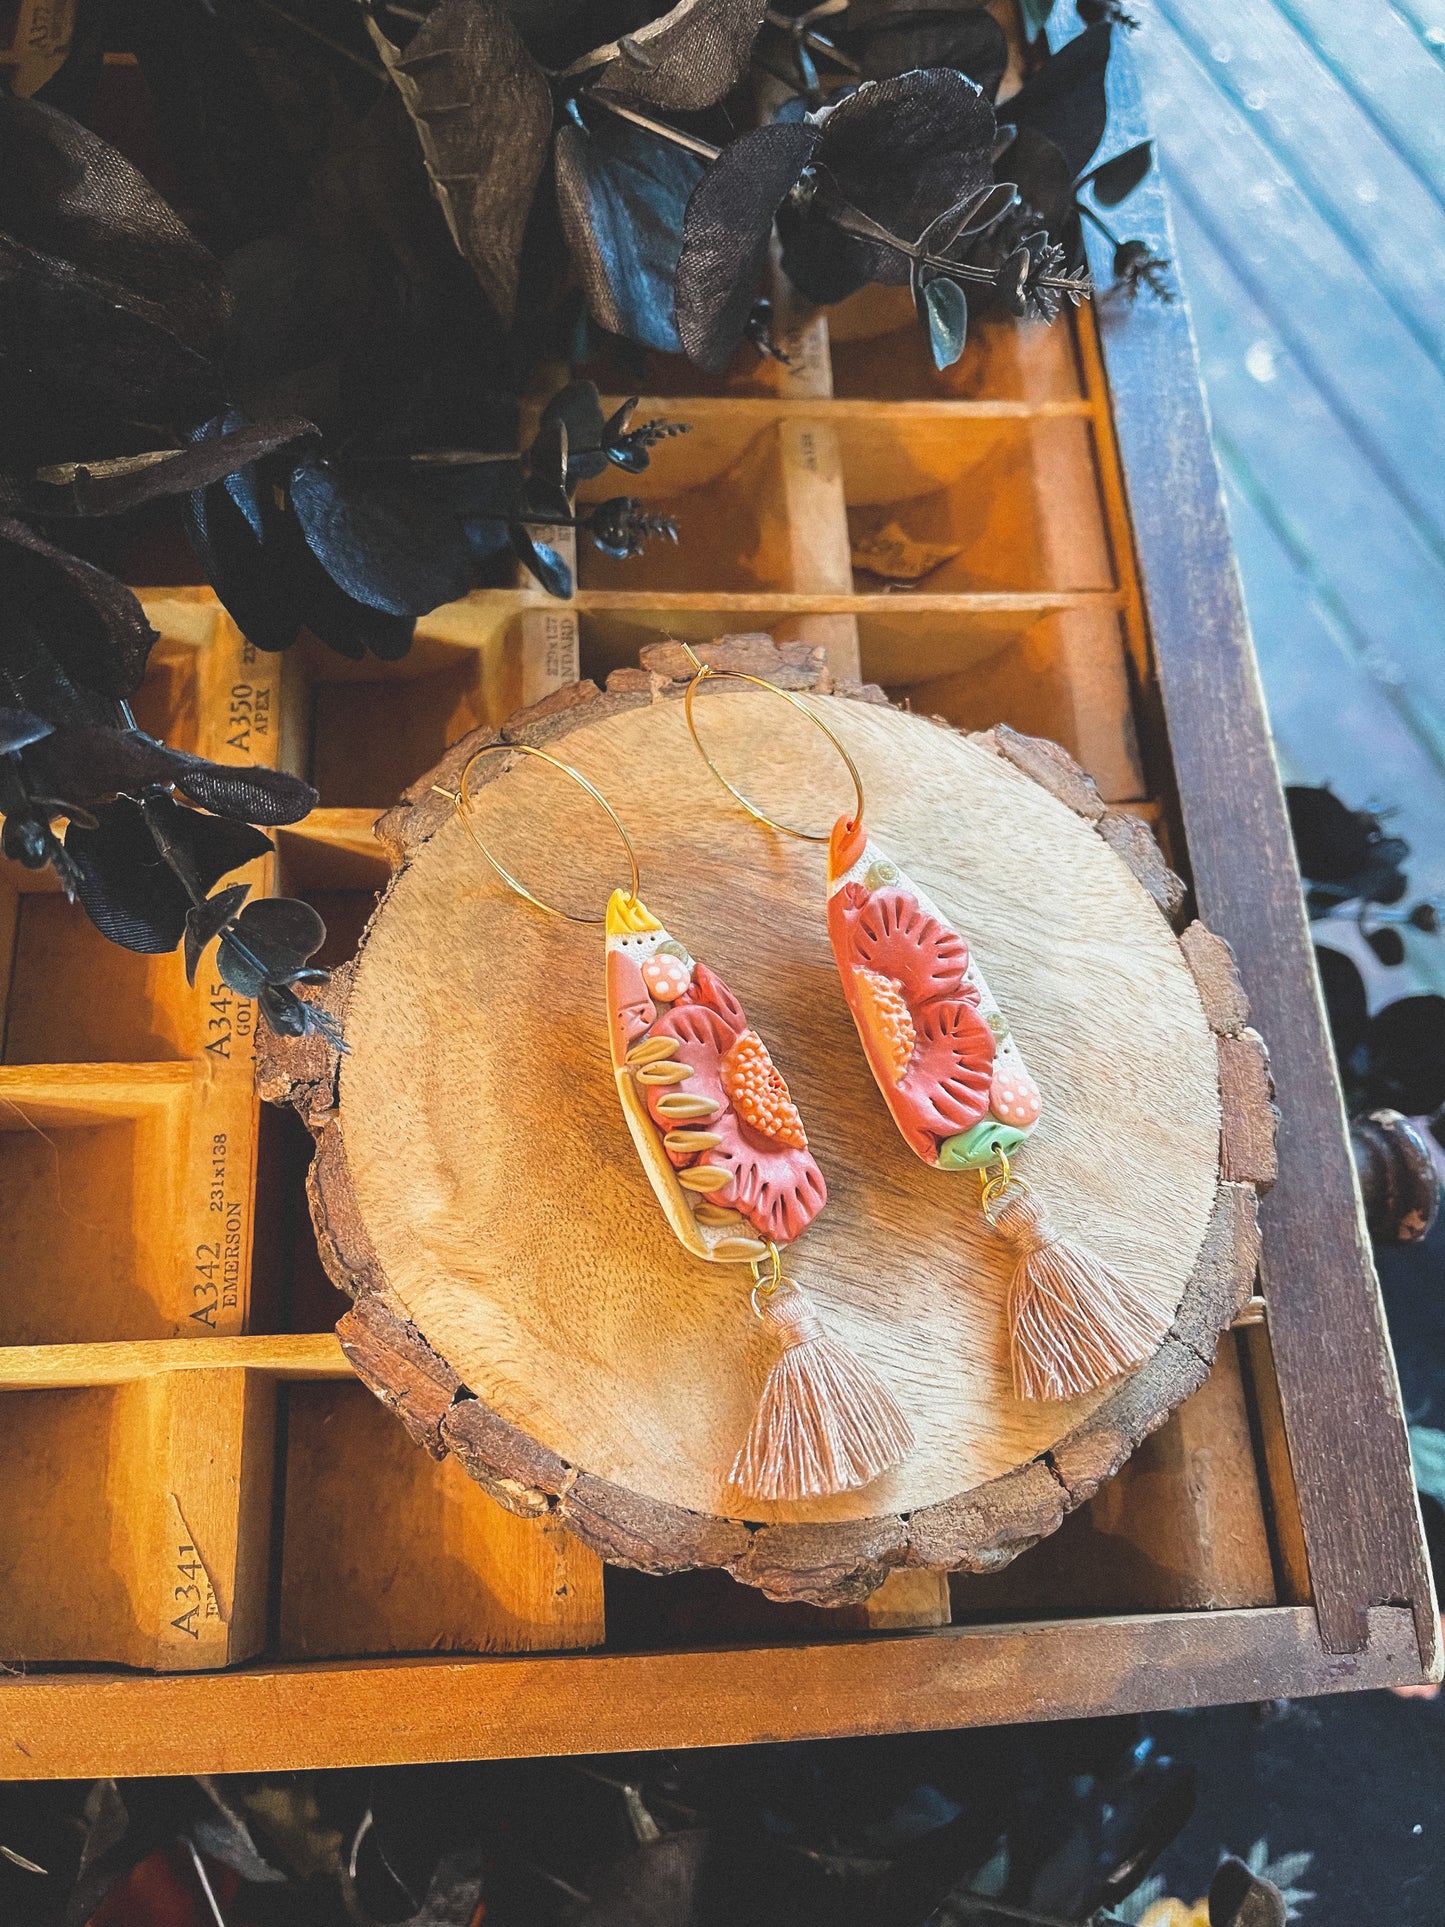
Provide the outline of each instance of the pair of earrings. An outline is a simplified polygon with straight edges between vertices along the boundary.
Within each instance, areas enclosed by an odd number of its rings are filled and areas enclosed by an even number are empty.
[[[504,883],[537,908],[580,922],[604,921],[606,993],[612,1063],[623,1113],[649,1182],[678,1241],[701,1260],[748,1267],[751,1303],[780,1348],[729,1480],[739,1494],[772,1501],[814,1498],[864,1486],[905,1460],[915,1444],[907,1418],[874,1370],[826,1332],[810,1299],[783,1270],[781,1248],[795,1242],[823,1209],[828,1193],[788,1087],[734,993],[663,926],[642,901],[636,852],[617,812],[586,776],[539,748],[493,743],[469,759],[453,800],[469,836]],[[1060,1400],[1095,1389],[1144,1362],[1165,1336],[1165,1322],[1131,1285],[1093,1254],[1058,1236],[1011,1162],[1042,1115],[1039,1091],[961,933],[868,835],[862,778],[847,749],[810,706],[761,677],[710,668],[688,650],[698,671],[684,697],[688,730],[714,777],[756,821],[795,838],[828,842],[827,927],[845,995],[870,1068],[903,1139],[920,1159],[940,1170],[976,1172],[985,1220],[1017,1254],[1007,1296],[1014,1391],[1022,1399]],[[613,891],[603,919],[576,916],[541,901],[501,865],[476,831],[467,779],[480,758],[497,753],[531,755],[571,778],[603,809],[621,839],[630,869],[629,886]],[[720,773],[703,744],[694,710],[696,691],[708,680],[742,681],[788,702],[828,739],[853,780],[855,806],[827,832],[808,831],[771,819]]]

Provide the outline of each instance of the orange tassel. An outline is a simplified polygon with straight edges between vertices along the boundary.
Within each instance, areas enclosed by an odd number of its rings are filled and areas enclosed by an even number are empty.
[[[991,1201],[986,1211],[992,1227],[1020,1253],[1009,1289],[1008,1314],[1014,1389],[1019,1399],[1063,1400],[1100,1387],[1146,1362],[1168,1332],[1168,1321],[1129,1283],[1091,1252],[1060,1237],[1028,1190],[1016,1184]]]
[[[778,1337],[782,1349],[768,1376],[752,1426],[732,1469],[731,1486],[746,1495],[767,1500],[794,1500],[821,1497],[864,1486],[905,1459],[916,1444],[906,1417],[876,1374],[844,1346],[826,1334],[808,1297],[791,1282],[758,1303],[759,1315]]]

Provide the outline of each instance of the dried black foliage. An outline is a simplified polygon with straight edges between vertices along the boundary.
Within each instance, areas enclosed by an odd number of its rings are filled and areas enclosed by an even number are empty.
[[[762,0],[682,0],[666,11],[645,7],[585,8],[505,7],[500,0],[442,0],[402,46],[388,36],[374,11],[366,15],[373,38],[415,124],[429,179],[456,244],[505,324],[513,321],[521,275],[524,237],[557,125],[559,134],[555,176],[563,233],[598,325],[615,333],[636,299],[642,325],[659,333],[668,305],[649,303],[646,289],[628,289],[634,261],[650,253],[655,274],[659,249],[677,225],[665,212],[676,200],[679,168],[606,125],[608,103],[686,114],[720,102],[742,76],[763,14]],[[591,38],[604,24],[620,30],[599,43]]]
[[[295,820],[311,793],[288,778],[211,766],[143,736],[128,712],[155,638],[135,595],[103,565],[130,526],[181,525],[216,592],[255,647],[280,651],[307,632],[351,659],[405,655],[418,616],[523,563],[551,594],[571,593],[572,571],[551,531],[566,526],[619,560],[677,531],[632,494],[578,506],[575,491],[611,466],[635,475],[680,424],[605,417],[595,386],[574,380],[546,407],[530,447],[519,444],[520,399],[539,360],[584,359],[600,336],[722,367],[742,339],[775,354],[762,290],[776,224],[786,269],[805,298],[829,302],[871,281],[908,283],[940,367],[963,352],[972,302],[1046,316],[1089,291],[1068,227],[1081,185],[1105,208],[1129,191],[1142,166],[1137,153],[1080,176],[1101,110],[1107,19],[1047,61],[1004,112],[1033,184],[1020,201],[994,174],[1000,139],[991,103],[1006,62],[1002,30],[979,0],[824,0],[802,9],[751,0],[420,0],[90,0],[44,102],[0,92],[0,788],[7,854],[53,868],[104,930],[145,948],[184,942],[192,970],[207,943],[283,1029],[307,1023],[291,987],[314,974],[292,935],[210,871],[260,825]],[[108,52],[134,54],[151,101],[174,206],[87,122]],[[749,66],[783,78],[796,94],[767,125],[750,127]],[[1130,259],[1119,271],[1132,288],[1156,285],[1160,263]]]
[[[1162,1755],[1135,1721],[1125,1720],[767,1748],[326,1773],[48,1785],[0,1802],[0,1840],[45,1873],[24,1874],[0,1861],[0,1915],[15,1889],[31,1927],[81,1927],[111,1893],[110,1919],[152,1918],[215,1927],[205,1887],[217,1896],[221,1919],[263,1927],[472,1927],[483,1918],[518,1927],[691,1927],[724,1922],[766,1927],[957,1927],[969,1921],[1105,1922],[1183,1825],[1193,1799],[1191,1769]]]
[[[1428,898],[1406,905],[1410,885],[1403,866],[1411,851],[1407,842],[1389,832],[1383,811],[1351,808],[1327,787],[1290,786],[1285,790],[1298,862],[1305,882],[1307,912],[1314,923],[1349,923],[1380,964],[1391,969],[1406,962],[1405,931],[1437,936],[1441,926],[1441,906]],[[1432,994],[1399,998],[1370,1015],[1366,987],[1355,960],[1330,944],[1316,944],[1315,951],[1337,1063],[1350,1113],[1389,1108],[1411,1115],[1430,1115],[1445,1105],[1445,999]]]

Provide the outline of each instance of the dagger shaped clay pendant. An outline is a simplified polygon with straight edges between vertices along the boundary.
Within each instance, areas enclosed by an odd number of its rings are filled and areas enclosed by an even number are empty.
[[[638,898],[615,891],[606,917],[606,984],[611,1056],[623,1113],[649,1182],[677,1239],[695,1256],[711,1262],[749,1265],[754,1307],[781,1346],[752,1427],[732,1469],[731,1484],[744,1493],[767,1499],[805,1499],[865,1485],[907,1456],[914,1441],[905,1417],[872,1370],[824,1332],[811,1301],[782,1271],[778,1248],[797,1239],[825,1206],[827,1192],[796,1105],[766,1046],[727,984],[676,941]]]
[[[861,818],[842,817],[830,840],[828,929],[843,988],[870,1067],[901,1134],[920,1159],[940,1169],[979,1173],[987,1221],[1019,1253],[1008,1295],[1010,1353],[1016,1394],[1028,1399],[1067,1399],[1100,1386],[1143,1363],[1161,1343],[1168,1326],[1134,1287],[1091,1253],[1059,1237],[1011,1163],[1041,1118],[1042,1096],[966,942],[932,900],[870,839]]]

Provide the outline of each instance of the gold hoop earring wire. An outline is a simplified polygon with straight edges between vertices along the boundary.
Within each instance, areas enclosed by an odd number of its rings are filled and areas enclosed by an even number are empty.
[[[616,811],[598,788],[571,765],[538,748],[523,744],[494,743],[483,746],[468,759],[455,792],[434,784],[434,792],[449,799],[465,829],[493,871],[511,890],[544,912],[577,924],[602,924],[606,914],[580,915],[541,900],[502,865],[478,833],[471,816],[473,801],[468,784],[473,767],[485,756],[499,754],[530,756],[554,768],[574,782],[596,802],[610,820],[625,849],[630,871],[628,901],[636,902],[640,884],[640,872],[634,846]]]
[[[855,808],[851,822],[861,822],[864,812],[864,791],[860,774],[852,757],[832,729],[794,694],[762,678],[738,671],[715,669],[701,660],[690,645],[685,642],[681,645],[698,672],[689,683],[685,695],[685,714],[689,730],[697,750],[716,779],[750,815],[768,827],[801,840],[827,842],[832,830],[812,832],[775,820],[758,807],[720,772],[702,742],[694,713],[694,700],[698,687],[707,680],[733,680],[749,684],[785,701],[826,737],[847,768],[855,790]]]

